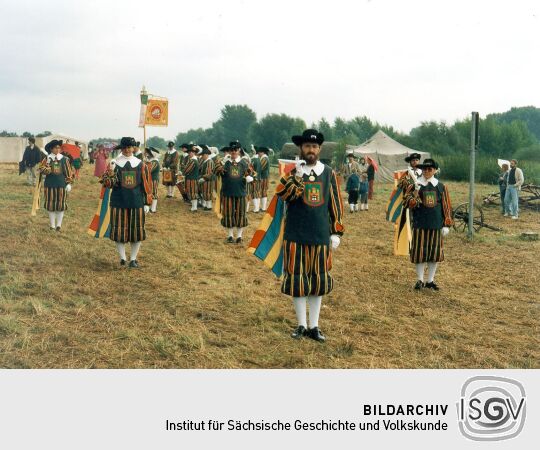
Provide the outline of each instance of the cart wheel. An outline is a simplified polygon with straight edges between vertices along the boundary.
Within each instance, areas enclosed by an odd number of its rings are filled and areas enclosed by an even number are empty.
[[[453,213],[454,225],[454,229],[459,232],[463,232],[467,231],[468,227],[469,213],[469,203],[463,203],[456,208]],[[473,215],[473,229],[477,232],[483,227],[484,223],[484,218],[483,211],[481,207],[475,204]]]

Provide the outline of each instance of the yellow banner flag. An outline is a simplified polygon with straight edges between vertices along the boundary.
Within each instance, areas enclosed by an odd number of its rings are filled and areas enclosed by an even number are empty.
[[[145,123],[146,125],[157,126],[168,126],[168,100],[164,99],[148,99],[148,102],[146,106]]]

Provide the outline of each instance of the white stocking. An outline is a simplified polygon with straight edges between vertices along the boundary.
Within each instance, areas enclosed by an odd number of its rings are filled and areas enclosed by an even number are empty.
[[[191,211],[196,211],[197,209],[198,200],[192,200],[191,203],[192,207],[191,205]]]
[[[56,228],[55,222],[56,216],[55,212],[49,212],[50,227],[52,228]]]
[[[234,228],[228,228],[228,237],[233,237],[234,233]]]
[[[307,328],[307,321],[306,317],[307,313],[306,301],[306,297],[293,297],[293,302],[296,314],[297,321],[299,326],[303,326]]]
[[[429,262],[427,263],[428,269],[428,283],[432,283],[434,280],[435,275],[437,268],[438,263],[436,262]]]
[[[423,282],[424,280],[424,272],[426,264],[427,263],[417,263],[416,266],[417,279]]]
[[[137,259],[137,256],[141,245],[141,241],[136,241],[138,242],[132,242],[131,245],[131,251],[130,260],[133,261]]]
[[[126,255],[125,243],[117,242],[116,244],[117,250],[121,259],[123,260],[127,260]]]
[[[241,238],[242,236],[243,230],[244,229],[240,227],[238,228],[237,229],[237,237]]]
[[[263,197],[262,199],[262,203],[261,208],[263,211],[266,211],[267,207],[267,202],[268,198],[267,197]]]
[[[64,213],[64,211],[57,211],[56,214],[56,225],[57,227],[61,227],[63,219]]]
[[[312,329],[318,327],[318,323],[320,312],[322,301],[322,296],[308,296],[309,308],[309,328]]]
[[[152,212],[156,212],[157,208],[157,199],[153,199],[152,202],[151,206],[151,210]]]

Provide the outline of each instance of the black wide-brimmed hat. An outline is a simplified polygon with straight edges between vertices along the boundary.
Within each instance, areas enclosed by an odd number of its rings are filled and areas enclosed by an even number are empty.
[[[208,155],[212,154],[208,146],[204,144],[200,144],[199,146],[201,149],[198,154],[201,155],[207,154]]]
[[[218,150],[221,152],[228,152],[230,151],[230,147],[226,146],[221,148]]]
[[[242,147],[239,141],[237,140],[235,141],[231,141],[229,144],[229,149],[232,150],[238,150],[242,148]]]
[[[428,158],[421,164],[420,164],[416,166],[421,169],[430,168],[434,168],[436,171],[439,167],[436,161],[430,158]]]
[[[260,152],[265,153],[267,156],[269,153],[269,148],[262,146],[255,146],[255,149],[257,153]]]
[[[122,137],[120,143],[114,148],[117,149],[121,149],[129,147],[136,147],[139,145],[138,144],[133,137]]]
[[[169,141],[167,145],[167,147],[171,148],[175,146],[173,145],[175,145],[173,141]]]
[[[153,156],[158,154],[160,153],[159,149],[157,149],[153,147],[146,147],[144,151]]]
[[[140,147],[140,141],[136,141],[136,143],[135,147]]]
[[[409,162],[413,159],[421,160],[421,155],[418,153],[413,153],[409,155],[404,159],[406,161],[404,162]]]
[[[63,140],[51,140],[50,142],[45,145],[45,149],[49,154],[51,153],[53,148],[58,145],[58,146],[62,146],[63,142]]]
[[[296,135],[292,136],[292,140],[296,146],[300,146],[305,143],[309,142],[312,143],[316,143],[320,145],[324,142],[324,135],[316,130],[314,129],[307,129],[300,135]]]
[[[182,143],[179,147],[181,149],[187,149],[189,146],[190,145],[186,143]]]

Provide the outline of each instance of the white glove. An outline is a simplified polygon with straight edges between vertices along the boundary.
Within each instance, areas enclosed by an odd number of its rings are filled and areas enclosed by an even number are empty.
[[[254,180],[252,176],[248,175],[247,177],[246,175],[246,182],[249,183],[253,182],[253,180]]]
[[[443,227],[442,230],[442,236],[445,237],[449,234],[450,230],[449,227]]]
[[[228,162],[226,161],[231,161],[232,159],[230,155],[228,153],[223,159],[223,163]]]
[[[150,206],[148,205],[144,205],[144,212],[145,214],[149,213],[150,210]]]
[[[301,159],[298,159],[297,158],[295,167],[297,176],[302,176],[303,172],[303,169],[302,169],[305,164],[307,164],[305,160]]]
[[[65,189],[67,190],[65,191],[69,193],[71,190],[72,189],[71,184],[67,184]]]
[[[198,181],[198,183],[202,183],[201,184],[205,182],[204,178],[200,178]]]
[[[338,235],[332,235],[330,236],[331,246],[332,250],[333,250],[337,249],[340,244],[340,236]]]

